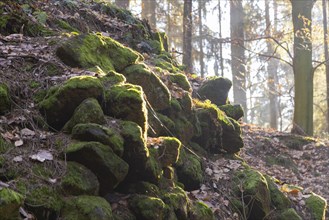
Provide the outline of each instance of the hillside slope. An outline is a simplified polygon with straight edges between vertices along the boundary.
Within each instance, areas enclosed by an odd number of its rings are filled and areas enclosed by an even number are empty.
[[[199,79],[183,72],[184,67],[178,64],[169,52],[165,33],[154,32],[147,23],[136,18],[126,11],[101,1],[40,1],[26,0],[18,1],[4,0],[0,4],[0,214],[2,219],[200,219],[325,219],[326,202],[320,195],[328,199],[326,175],[328,147],[315,140],[262,130],[248,125],[240,125],[239,120],[243,115],[242,107],[228,103],[227,94],[233,83],[224,78]],[[303,189],[288,184],[300,185]]]

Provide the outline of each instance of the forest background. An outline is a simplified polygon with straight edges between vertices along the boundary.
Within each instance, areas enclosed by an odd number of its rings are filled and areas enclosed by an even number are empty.
[[[222,76],[232,79],[233,83],[233,93],[230,98],[230,102],[242,104],[245,110],[244,121],[250,123],[285,131],[293,131],[294,133],[327,137],[329,129],[329,113],[328,108],[329,86],[327,20],[329,4],[326,0],[202,0],[107,0],[129,10],[136,15],[148,21],[151,27],[167,33],[172,54],[185,65],[186,71],[197,76],[203,77]]]

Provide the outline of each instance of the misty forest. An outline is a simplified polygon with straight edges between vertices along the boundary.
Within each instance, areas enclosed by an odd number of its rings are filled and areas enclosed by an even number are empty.
[[[0,220],[247,220],[328,220],[329,182],[329,39],[328,34],[329,0],[0,0]]]

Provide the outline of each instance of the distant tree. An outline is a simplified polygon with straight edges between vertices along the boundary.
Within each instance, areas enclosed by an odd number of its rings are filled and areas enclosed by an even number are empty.
[[[129,7],[129,0],[115,0],[115,4],[120,7],[126,9],[130,8]]]
[[[198,26],[199,32],[199,49],[200,49],[199,53],[200,69],[200,73],[201,77],[204,77],[205,75],[205,67],[204,58],[203,41],[203,20],[202,22],[203,16],[202,12],[205,5],[205,4],[204,0],[198,0],[198,16],[199,22]]]
[[[155,29],[156,27],[156,21],[157,23],[156,17],[156,13],[157,1],[155,0],[142,0],[142,18],[148,20],[151,27]]]
[[[329,60],[328,41],[328,37],[327,14],[327,0],[322,0],[323,18],[323,24],[324,42],[324,50],[325,62],[326,82],[327,88],[326,86],[326,91],[327,109],[326,121],[327,123],[327,132],[329,132]]]
[[[247,113],[246,81],[245,52],[244,43],[244,13],[242,5],[242,0],[230,0],[230,16],[231,22],[230,26],[231,32],[231,65],[233,81],[233,88],[234,102],[241,104]]]
[[[183,63],[186,67],[186,71],[188,72],[192,72],[193,71],[192,60],[192,0],[184,0],[184,4],[183,23]]]
[[[292,132],[297,133],[304,133],[308,135],[313,135],[313,80],[314,70],[312,64],[312,38],[311,40],[312,32],[312,9],[315,2],[314,0],[303,1],[299,0],[291,0],[292,10],[292,17],[294,33],[294,43],[293,47],[294,51],[293,61],[294,83],[295,81],[294,94],[294,108],[293,127]]]

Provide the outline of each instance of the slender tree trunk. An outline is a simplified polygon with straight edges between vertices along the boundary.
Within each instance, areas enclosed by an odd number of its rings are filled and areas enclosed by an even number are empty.
[[[205,67],[204,60],[203,41],[203,27],[202,16],[203,0],[198,0],[198,8],[199,26],[199,41],[200,53],[199,57],[200,61],[200,73],[202,78],[203,78],[205,74],[204,71]]]
[[[313,135],[313,77],[314,73],[312,63],[312,49],[311,34],[312,8],[314,4],[313,0],[304,1],[298,0],[291,0],[292,6],[292,16],[294,32],[294,47],[293,67],[295,87],[295,97],[294,99],[295,103],[294,110],[293,127],[292,132],[302,134]]]
[[[186,67],[186,71],[188,72],[192,72],[192,24],[192,0],[184,0],[184,5],[183,24],[183,63]]]
[[[152,28],[156,29],[156,6],[157,4],[156,0],[143,0],[142,3],[142,18],[148,20],[150,25]]]
[[[126,9],[130,8],[129,7],[129,0],[115,0],[115,4],[119,7]]]
[[[278,117],[277,106],[277,93],[276,89],[277,85],[277,67],[278,63],[276,59],[270,59],[267,66],[268,78],[268,83],[267,81],[268,88],[269,98],[270,126],[272,128],[277,129],[278,126],[277,121]],[[272,33],[272,27],[270,17],[269,0],[265,0],[265,8],[266,30],[266,35],[271,37]],[[272,55],[274,51],[273,44],[269,41],[267,41],[267,53],[270,57]]]
[[[171,49],[171,42],[172,38],[171,31],[172,27],[171,29],[171,21],[170,17],[171,11],[171,0],[167,0],[167,8],[166,21],[167,19],[166,28],[166,32],[169,40],[168,45],[170,51]]]
[[[218,13],[219,17],[218,15],[219,29],[219,40],[220,38],[219,46],[220,58],[219,56],[220,62],[221,76],[224,77],[224,71],[223,56],[223,52],[222,35],[222,13],[221,4],[221,0],[218,0]]]
[[[246,80],[245,58],[244,39],[244,14],[242,4],[242,0],[230,0],[230,7],[231,11],[230,13],[231,25],[230,30],[231,28],[231,65],[233,81],[233,86],[234,102],[241,104],[245,111],[247,116]]]
[[[326,0],[322,0],[323,14],[323,23],[324,41],[324,52],[326,63],[325,63],[326,81],[326,88],[327,110],[326,120],[327,124],[327,132],[329,132],[329,61],[328,42],[328,37],[327,18],[327,7]]]

